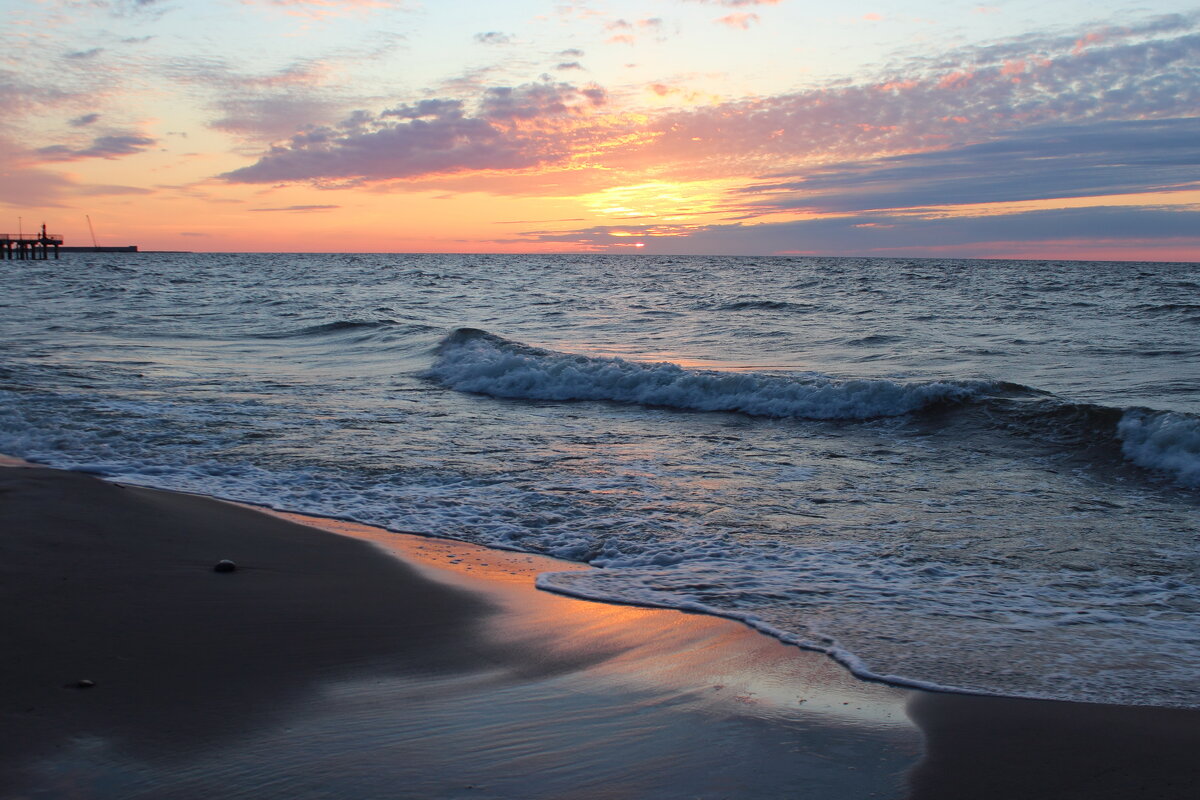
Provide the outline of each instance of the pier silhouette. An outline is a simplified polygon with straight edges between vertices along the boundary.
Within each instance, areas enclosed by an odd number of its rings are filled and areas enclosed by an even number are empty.
[[[63,243],[63,236],[56,234],[48,234],[43,223],[40,233],[32,234],[10,234],[0,233],[0,260],[47,260],[52,249],[55,259],[59,258],[60,248]]]

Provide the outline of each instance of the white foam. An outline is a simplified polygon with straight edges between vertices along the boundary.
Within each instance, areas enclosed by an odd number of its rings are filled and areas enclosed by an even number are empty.
[[[610,413],[571,415],[568,428],[552,428],[534,457],[519,433],[534,427],[525,407],[488,434],[501,455],[465,458],[460,438],[445,437],[436,416],[428,418],[427,440],[409,430],[403,442],[429,446],[400,464],[371,470],[273,456],[271,450],[243,452],[243,432],[293,428],[308,437],[324,437],[344,424],[340,417],[313,417],[294,405],[266,405],[256,398],[107,400],[0,392],[0,450],[133,483],[197,492],[284,509],[366,522],[398,530],[449,535],[500,548],[532,550],[605,568],[541,577],[540,586],[587,597],[674,607],[734,617],[789,642],[826,651],[860,675],[913,685],[1065,699],[1200,706],[1194,666],[1200,658],[1193,609],[1200,606],[1200,585],[1188,571],[1196,559],[1190,542],[1175,543],[1180,552],[1155,557],[1153,570],[1093,557],[1099,543],[1061,560],[1082,563],[1084,571],[1049,566],[1042,546],[1026,558],[1013,540],[975,553],[959,543],[997,533],[1014,518],[1035,529],[1039,518],[1019,515],[949,533],[940,544],[918,542],[916,524],[958,526],[960,519],[999,513],[974,492],[911,524],[891,525],[887,517],[868,515],[898,487],[921,487],[919,478],[896,484],[888,477],[912,467],[884,466],[874,449],[853,473],[833,461],[802,459],[804,430],[831,426],[761,424],[747,420],[737,439],[768,446],[753,430],[783,432],[774,458],[745,459],[743,449],[706,445],[697,460],[677,457],[679,444],[625,451],[604,436]],[[697,396],[722,398],[723,375],[654,364],[563,355],[473,332],[452,337],[439,356],[439,365],[484,379],[489,364],[563,390],[573,369],[586,390],[616,393],[617,388],[701,386]],[[1128,411],[1122,434],[1130,448],[1143,448],[1156,469],[1167,469],[1165,452],[1193,456],[1194,417]],[[844,535],[849,529],[814,513],[810,528],[790,520],[780,534],[758,535],[790,504],[823,495],[852,506],[875,529],[858,541]],[[834,391],[844,384],[819,376],[757,375],[758,402],[783,401],[778,386],[823,380]],[[597,456],[577,469],[559,466],[557,447],[564,432],[596,446]],[[849,427],[878,436],[908,426],[887,422]],[[709,427],[703,419],[673,414],[670,428]],[[476,403],[436,389],[427,394],[473,410]],[[483,436],[472,417],[469,425],[443,429]],[[717,509],[713,514],[678,511],[692,503]],[[784,480],[813,484],[798,492],[779,488]],[[501,463],[515,452],[528,459],[513,466]],[[904,491],[905,505],[923,502],[920,495]],[[703,491],[696,491],[698,466],[706,475]]]
[[[764,561],[761,553],[731,551],[727,559],[697,558],[666,569],[649,566],[542,574],[536,581],[540,588],[593,600],[675,608],[733,618],[789,643],[829,654],[861,677],[914,687],[1024,697],[1114,703],[1196,706],[1200,701],[1193,662],[1200,648],[1189,609],[1200,599],[1200,589],[1184,575],[1124,576],[1104,572],[1084,578],[1068,570],[1026,570],[1019,584],[994,569],[948,563],[915,565],[900,553],[862,543],[838,542],[814,550],[793,549],[783,558]]]
[[[973,381],[903,383],[886,380],[840,380],[821,375],[788,376],[757,373],[688,370],[670,362],[642,363],[620,359],[566,354],[530,347],[473,329],[461,329],[448,336],[439,347],[438,358],[426,374],[453,389],[498,397],[543,400],[601,400],[702,411],[739,412],[756,416],[826,420],[854,420],[903,415],[940,402],[961,402],[975,397],[993,384]]]
[[[1125,412],[1117,427],[1118,436],[1122,443],[1122,453],[1138,466],[1167,473],[1179,484],[1191,487],[1200,487],[1200,418],[1185,414],[1134,409]]]

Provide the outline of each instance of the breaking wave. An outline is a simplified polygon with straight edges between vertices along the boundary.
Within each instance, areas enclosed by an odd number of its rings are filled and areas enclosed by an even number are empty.
[[[898,416],[936,407],[980,402],[995,424],[1017,433],[1072,449],[1111,445],[1136,466],[1161,474],[1183,487],[1200,487],[1200,418],[1192,415],[1138,408],[1124,409],[1066,401],[1035,389],[997,381],[959,380],[904,382],[878,379],[846,380],[817,374],[783,375],[686,369],[671,362],[648,363],[563,353],[526,345],[480,330],[461,327],[442,340],[437,349],[437,359],[424,375],[456,390],[503,398],[554,401],[604,401],[707,412],[736,412],[754,416],[819,420],[865,420]]]
[[[841,380],[819,375],[789,376],[754,373],[732,373],[686,369],[669,362],[648,363],[561,353],[525,345],[477,329],[461,328],[446,337],[438,347],[436,361],[426,374],[452,389],[506,398],[563,401],[579,400],[608,401],[700,411],[738,412],[754,416],[824,420],[861,420],[902,415],[938,404],[966,402],[997,386],[989,381],[899,382],[884,380]]]
[[[1132,462],[1144,468],[1165,473],[1183,486],[1200,487],[1200,418],[1177,412],[1158,412],[1145,409],[1131,409],[1124,414],[1117,425],[1117,434],[1121,441],[1122,453]]]

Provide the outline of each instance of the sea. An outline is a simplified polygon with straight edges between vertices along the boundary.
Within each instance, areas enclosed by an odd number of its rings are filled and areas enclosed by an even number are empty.
[[[1154,706],[1200,707],[1200,264],[922,259],[614,255],[144,254],[71,253],[56,261],[0,261],[0,452],[129,484],[167,488],[592,564],[597,569],[541,574],[541,589],[600,600],[677,608],[739,619],[786,642],[826,652],[863,678],[975,693]]]

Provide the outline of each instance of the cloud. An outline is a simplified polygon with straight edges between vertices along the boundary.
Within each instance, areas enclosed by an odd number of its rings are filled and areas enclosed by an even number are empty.
[[[604,30],[612,32],[618,32],[606,39],[607,43],[627,44],[632,45],[638,42],[638,33],[649,33],[656,34],[658,39],[662,40],[661,32],[664,24],[662,19],[657,17],[639,19],[632,22],[622,19],[617,19],[604,24]]]
[[[490,121],[527,120],[538,118],[556,117],[602,105],[607,101],[603,90],[597,87],[577,88],[570,84],[544,82],[527,84],[517,87],[493,87],[486,90],[480,104],[482,116]]]
[[[799,180],[759,185],[745,190],[764,210],[801,209],[841,213],[886,209],[1035,200],[1171,190],[1182,185],[1200,185],[1200,118],[1101,122],[1084,126],[1052,126],[1017,132],[988,142],[974,143],[955,148],[829,165],[798,173]]]
[[[282,8],[291,14],[318,19],[324,19],[354,13],[367,13],[378,10],[404,8],[406,4],[405,0],[241,0],[246,5],[264,5]]]
[[[501,225],[516,224],[536,224],[566,222],[580,222],[587,221],[583,218],[557,218],[555,219],[533,220],[500,220],[493,223]]]
[[[658,133],[653,144],[628,155],[624,164],[681,162],[696,165],[719,162],[722,168],[742,172],[755,161],[764,167],[797,158],[809,164],[952,147],[1040,125],[1073,124],[1128,119],[1200,116],[1200,34],[1190,32],[1170,38],[1145,38],[1146,31],[1130,30],[1106,46],[1072,52],[1076,37],[1012,42],[965,50],[952,59],[915,60],[869,82],[829,87],[670,112],[656,118],[649,126]],[[1021,74],[1013,74],[1013,62],[1023,62]]]
[[[155,139],[137,134],[128,133],[96,137],[88,147],[74,149],[64,145],[54,145],[41,148],[33,151],[45,161],[71,161],[92,158],[113,158],[140,153],[158,143]]]
[[[285,207],[269,208],[262,208],[250,209],[250,211],[257,212],[307,212],[333,210],[342,207],[338,205],[324,204],[318,205],[309,204],[311,205],[294,205]]]
[[[965,164],[1000,193],[1017,191],[1019,182],[983,172],[1000,153],[988,147],[1025,148],[1005,156],[1015,163],[1032,165],[1040,148],[1055,156],[1055,173],[1028,167],[1025,182],[1039,192],[1087,192],[1106,180],[1111,187],[1136,184],[1136,172],[1150,167],[1131,159],[1119,170],[1103,159],[1123,148],[1139,152],[1135,129],[1103,126],[1126,121],[1162,121],[1200,116],[1200,36],[1196,18],[1174,15],[1106,31],[1102,41],[1079,50],[1075,45],[1088,30],[1052,36],[1027,36],[900,63],[871,80],[829,85],[792,93],[663,110],[608,108],[603,90],[546,81],[513,88],[481,86],[478,80],[445,90],[447,95],[476,98],[428,100],[304,130],[264,153],[256,163],[223,176],[230,181],[303,180],[377,181],[476,170],[526,171],[535,166],[586,165],[616,177],[643,170],[673,180],[774,176],[777,184],[808,182],[805,188],[779,186],[769,202],[803,203],[802,191],[822,192],[829,203],[851,203],[855,188],[817,170],[820,165],[845,164],[850,178],[898,181],[892,203],[918,199],[919,169],[928,169],[942,196],[965,197],[972,192],[969,179],[955,180],[952,170]],[[1056,146],[1052,136],[1080,136],[1089,125],[1096,132],[1073,157]],[[1140,128],[1163,143],[1174,127]],[[646,87],[661,97],[672,97],[670,86],[659,84]],[[913,167],[901,175],[909,162],[880,160],[908,154]],[[1051,126],[1078,126],[1078,132],[1047,132]],[[1025,130],[1048,138],[1011,138]],[[947,152],[943,160],[919,153]]]
[[[78,187],[77,183],[69,178],[51,170],[22,167],[0,167],[0,203],[17,207],[52,207],[61,206],[61,198],[73,195]]]
[[[18,208],[49,207],[62,207],[67,200],[85,196],[144,195],[153,193],[149,189],[128,186],[83,184],[70,177],[53,170],[26,166],[0,166],[0,203]]]
[[[579,70],[583,70],[584,68],[581,63],[577,61],[571,62],[563,62],[556,65],[554,69],[558,71]]]
[[[152,66],[144,48],[127,47],[107,28],[154,23],[152,18],[123,19],[129,13],[136,13],[138,7],[129,3],[118,4],[86,0],[58,0],[54,2],[21,4],[7,30],[4,64],[0,64],[0,125],[14,133],[20,130],[27,141],[46,140],[59,117],[77,117],[89,111],[105,111],[107,119],[123,126],[138,125],[130,94],[145,86]],[[117,23],[105,18],[114,13],[123,18]]]
[[[685,2],[691,2],[712,5],[717,5],[734,8],[757,6],[779,5],[783,0],[685,0]]]
[[[787,252],[832,255],[942,255],[948,252],[999,255],[1014,247],[1065,242],[1094,242],[1099,249],[1108,246],[1119,252],[1132,246],[1152,251],[1156,242],[1176,253],[1189,248],[1200,256],[1200,238],[1195,225],[1196,212],[1174,208],[1142,207],[1103,207],[1097,208],[1042,210],[984,217],[859,215],[851,217],[829,217],[780,223],[751,225],[712,225],[668,231],[674,235],[656,236],[654,226],[599,226],[573,231],[528,231],[517,241],[569,243],[586,248],[602,249],[633,241],[643,241],[647,253],[764,255]]]
[[[122,185],[100,184],[91,184],[89,185],[77,185],[74,190],[74,194],[88,196],[146,195],[154,194],[153,190],[141,187]]]
[[[115,17],[121,18],[136,17],[144,17],[157,18],[173,9],[166,4],[166,0],[89,0],[86,5],[100,9]]]
[[[69,120],[69,124],[73,127],[82,127],[93,124],[100,119],[101,114],[93,112]]]
[[[43,82],[33,82],[13,71],[0,68],[0,106],[4,111],[4,117],[1,121],[10,121],[15,117],[32,112],[41,112],[48,108],[71,103],[84,98],[86,93],[80,89],[64,86],[62,82],[55,82],[48,79]]]
[[[307,126],[331,122],[345,112],[346,100],[326,85],[331,70],[325,62],[315,59],[295,62],[272,72],[247,73],[236,70],[223,59],[176,58],[163,66],[164,73],[181,83],[196,86],[211,94],[210,106],[218,115],[207,124],[216,129],[238,134],[252,140],[270,141],[286,137]]]
[[[284,91],[263,96],[228,97],[215,101],[214,106],[222,115],[208,122],[211,127],[232,133],[241,134],[253,139],[275,139],[284,137],[313,123],[336,116],[341,110],[341,103],[334,100],[312,95],[305,92]]]
[[[505,45],[510,44],[513,40],[512,35],[497,31],[491,31],[487,32],[474,34],[474,40],[482,44],[495,45]]]
[[[749,29],[752,24],[759,22],[759,16],[755,13],[733,13],[714,20],[716,23],[725,25],[732,28]]]
[[[566,83],[541,82],[518,86],[487,88],[471,110],[461,100],[429,99],[388,109],[376,115],[360,110],[338,125],[310,128],[273,147],[254,164],[220,176],[228,181],[253,183],[337,179],[385,180],[470,170],[516,170],[566,159],[570,152],[565,143],[555,132],[605,103],[606,95],[599,87],[578,88]]]

